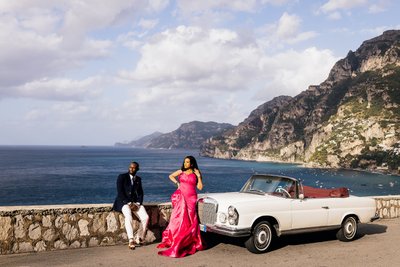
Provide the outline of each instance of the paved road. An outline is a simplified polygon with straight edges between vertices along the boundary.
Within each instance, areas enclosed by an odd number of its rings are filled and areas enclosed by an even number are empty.
[[[389,220],[380,220],[370,224],[360,226],[360,238],[349,243],[337,241],[333,233],[319,233],[296,235],[283,237],[278,240],[273,250],[265,254],[258,255],[249,253],[242,245],[241,240],[228,238],[220,238],[206,250],[184,258],[178,259],[169,258],[157,255],[156,244],[147,245],[130,252],[126,245],[77,249],[46,252],[4,255],[0,255],[0,266],[18,266],[22,267],[49,266],[116,266],[120,267],[137,266],[171,266],[175,267],[194,266],[200,267],[207,266],[323,266],[400,266],[400,219],[393,219]]]

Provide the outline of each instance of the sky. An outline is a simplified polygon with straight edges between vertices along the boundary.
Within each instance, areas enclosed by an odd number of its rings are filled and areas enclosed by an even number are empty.
[[[194,121],[212,121],[236,125],[244,120],[258,106],[280,95],[295,96],[312,85],[319,84],[325,80],[334,64],[351,50],[355,51],[364,41],[382,34],[385,30],[400,29],[399,13],[400,2],[392,0],[196,0],[14,0],[0,0],[0,145],[112,145],[116,142],[128,142],[157,131],[165,133],[175,130],[183,123]]]

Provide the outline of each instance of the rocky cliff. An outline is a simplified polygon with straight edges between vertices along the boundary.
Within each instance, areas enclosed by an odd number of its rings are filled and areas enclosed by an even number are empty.
[[[193,121],[186,123],[182,124],[179,128],[169,133],[162,134],[157,132],[151,135],[146,136],[134,141],[122,145],[125,146],[130,146],[148,148],[177,149],[183,148],[186,149],[198,149],[202,143],[203,143],[209,138],[213,136],[218,136],[223,132],[234,127],[233,125],[227,123],[207,122]],[[117,143],[116,145],[121,146],[121,143]]]
[[[355,52],[350,51],[346,57],[338,61],[331,70],[327,79],[319,85],[313,85],[295,97],[280,96],[260,106],[246,119],[236,127],[227,131],[220,135],[208,139],[201,148],[201,154],[205,156],[233,159],[299,162],[322,167],[345,167],[371,169],[385,169],[397,173],[400,165],[400,30],[385,31],[381,36],[365,41]]]
[[[118,142],[113,146],[122,147],[148,147],[151,143],[152,140],[162,135],[164,133],[159,132],[155,132],[151,134],[140,138],[139,139],[128,142]]]
[[[147,147],[150,148],[166,148],[171,149],[175,148],[196,149],[200,148],[200,145],[206,141],[209,137],[216,136],[229,129],[234,127],[232,125],[227,123],[207,122],[193,121],[191,122],[182,124],[179,128],[169,133],[164,134],[156,138],[152,139],[150,143]]]

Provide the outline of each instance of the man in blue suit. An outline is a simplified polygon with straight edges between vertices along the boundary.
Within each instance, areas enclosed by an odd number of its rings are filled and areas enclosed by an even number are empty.
[[[146,234],[147,226],[149,219],[149,217],[143,205],[142,206],[144,193],[143,191],[141,178],[135,174],[139,171],[139,164],[136,162],[131,162],[127,173],[120,174],[117,179],[117,196],[114,202],[113,210],[123,213],[125,220],[125,226],[127,234],[129,241],[129,249],[135,249],[135,245],[139,245],[144,242]],[[132,224],[133,219],[132,216],[132,212],[141,221],[142,229],[142,234],[140,235],[138,234],[135,241]]]

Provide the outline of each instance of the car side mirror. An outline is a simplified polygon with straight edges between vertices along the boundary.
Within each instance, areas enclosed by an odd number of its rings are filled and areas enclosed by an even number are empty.
[[[304,198],[304,194],[299,194],[299,199],[303,200]]]

